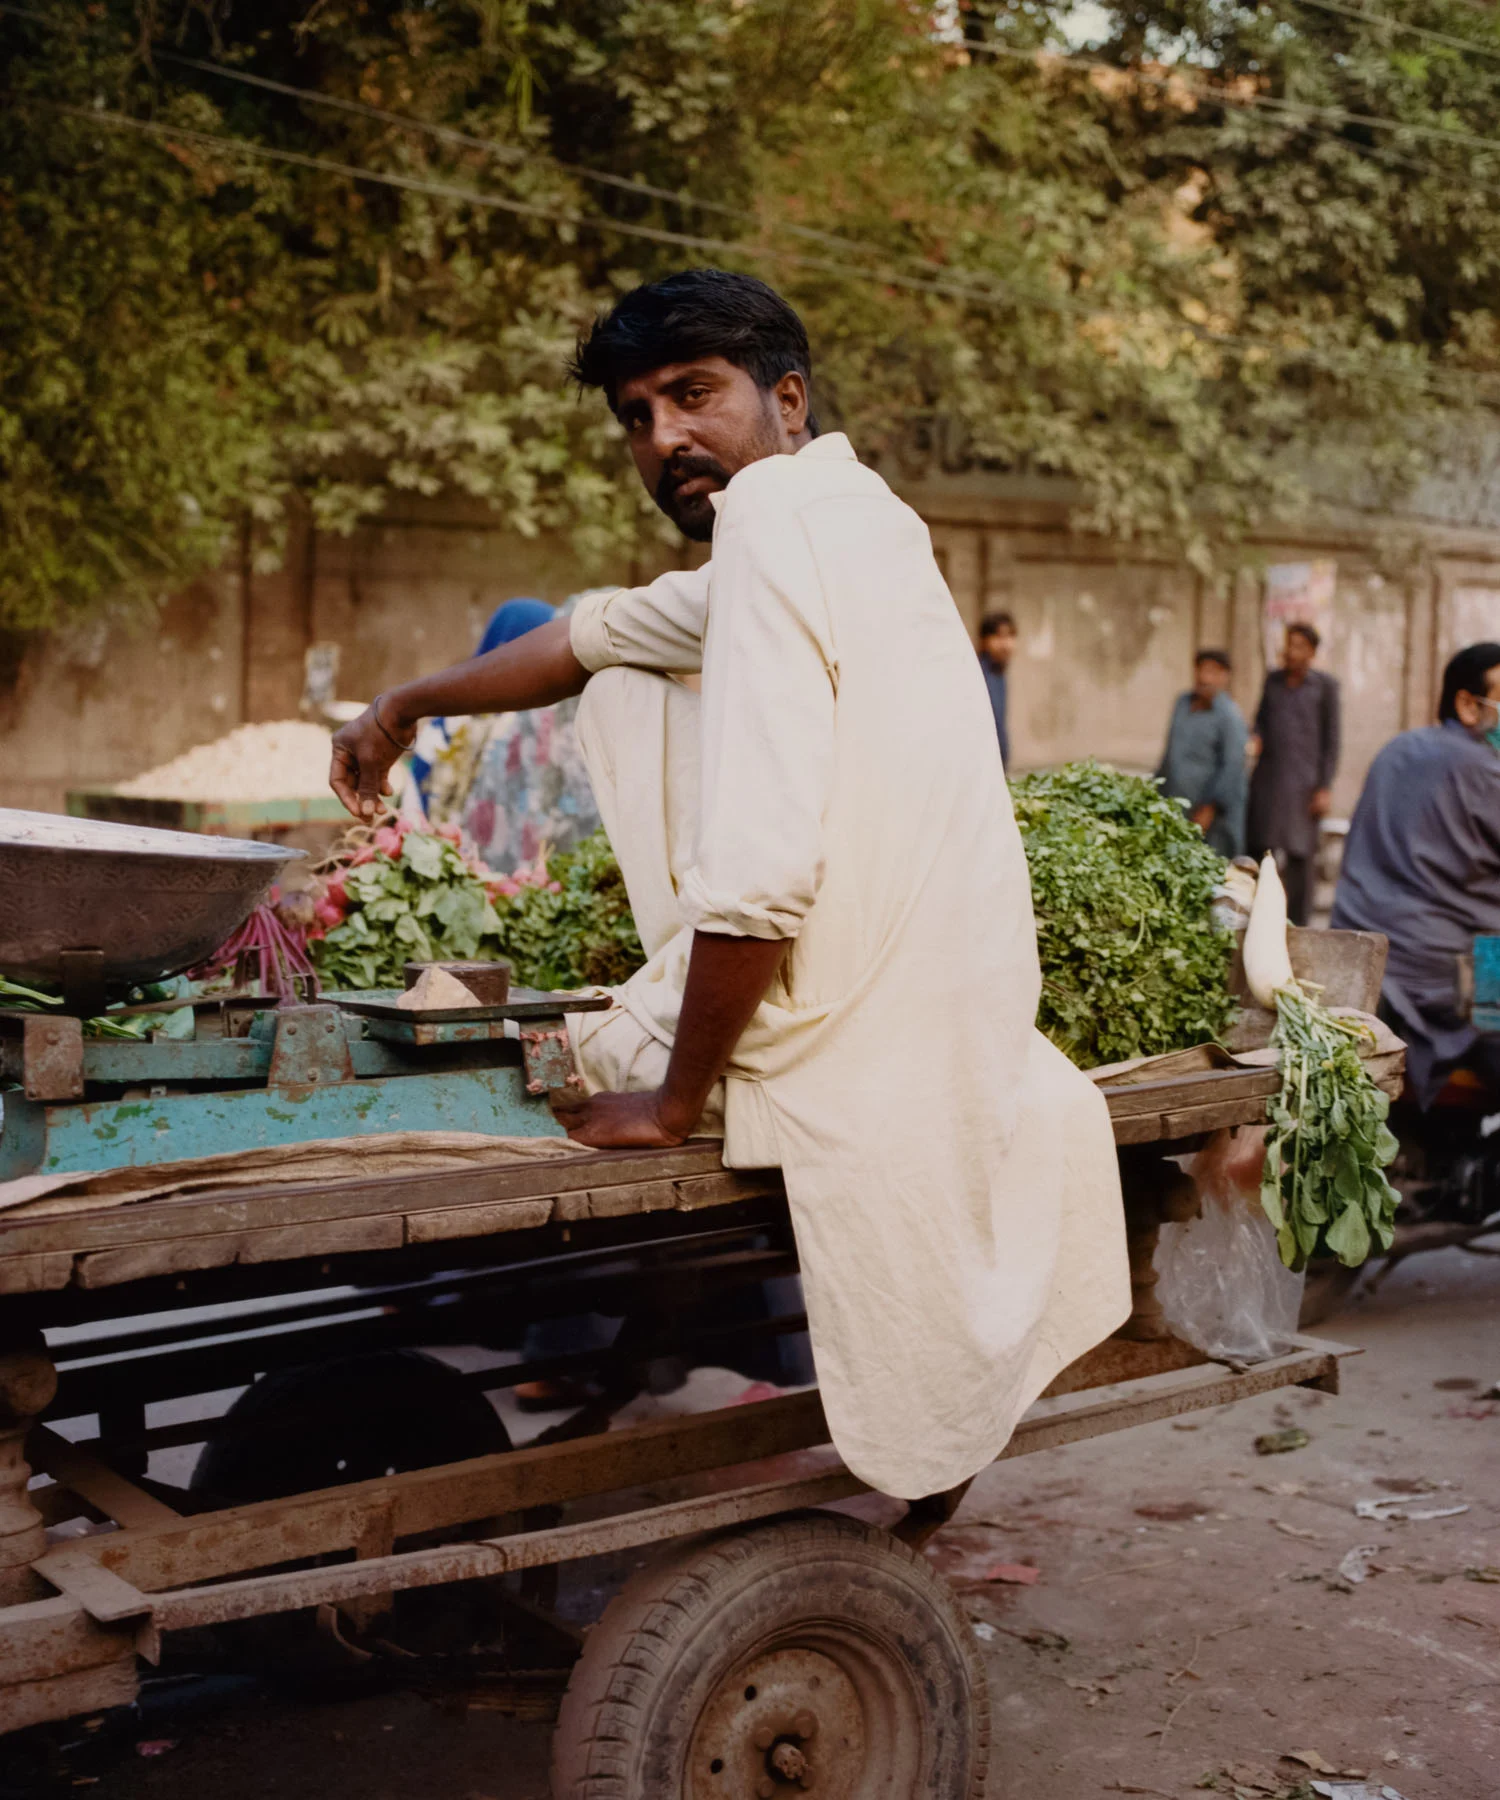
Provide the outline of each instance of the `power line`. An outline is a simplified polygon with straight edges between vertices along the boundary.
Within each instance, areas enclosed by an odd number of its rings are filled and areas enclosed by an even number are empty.
[[[1435,44],[1500,60],[1500,47],[1483,44],[1475,40],[1443,33],[1384,14],[1341,3],[1341,0],[1298,0],[1298,3],[1364,23],[1382,26]]]
[[[869,269],[803,254],[622,221],[607,216],[571,213],[493,194],[477,188],[369,168],[217,134],[166,126],[103,111],[65,107],[58,109],[88,120],[157,137],[234,150],[243,154],[471,204],[572,228],[612,231],[620,235],[752,260],[766,260],[962,301],[1034,305],[1076,316],[1097,318],[1102,308],[1070,295],[1022,289],[1004,279],[961,269],[947,270],[925,258],[895,253],[904,261],[925,271],[921,280],[888,267]],[[536,162],[750,222],[765,228],[766,222],[756,213],[612,176],[404,115],[170,52],[160,52],[163,59],[313,103],[368,116],[510,160]],[[1165,324],[1216,348],[1273,357],[1280,363],[1301,361],[1338,373],[1341,360],[1327,352],[1277,347],[1262,340],[1212,332],[1183,318]],[[891,252],[854,240],[787,224],[785,229],[875,258]],[[58,22],[29,8],[0,3],[0,12],[59,29]],[[1033,54],[1006,46],[981,42],[964,46],[1035,61]],[[1440,393],[1445,371],[1433,370],[1417,377],[1425,392]],[[1067,56],[1061,60],[1118,73],[1114,65]],[[1166,87],[1175,78],[1135,72],[1145,81]]]
[[[999,57],[1006,57],[1025,62],[1038,71],[1043,67],[1039,57],[1092,70],[1101,70],[1116,74],[1127,73],[1143,84],[1167,89],[1181,81],[1180,75],[1153,73],[1139,67],[1129,68],[1092,59],[1050,51],[1031,51],[991,42],[979,41],[963,47]],[[1304,119],[1304,125],[1351,150],[1420,173],[1433,173],[1448,176],[1452,172],[1438,163],[1406,156],[1386,146],[1371,144],[1341,136],[1330,123]],[[1241,105],[1254,112],[1254,103],[1224,92],[1214,95],[1229,105]],[[1486,191],[1500,192],[1500,186],[1479,182],[1473,184]]]
[[[895,257],[935,278],[969,272],[948,270],[930,259],[905,252],[884,250],[843,236],[785,220],[769,219],[755,211],[619,175],[506,144],[392,110],[284,82],[218,63],[154,48],[154,59],[331,109],[393,125],[459,147],[477,150],[500,161],[545,167],[640,197],[649,197],[787,234],[858,254]],[[59,30],[63,23],[29,8],[0,3],[0,12]]]
[[[536,152],[530,152],[401,113],[313,90],[172,52],[158,52],[162,60],[299,99],[392,124],[510,161],[535,163],[637,194],[643,194],[790,234],[869,257],[894,256],[906,266],[920,270],[928,282],[946,281],[945,297],[954,297],[950,285],[960,281],[990,284],[998,278],[935,263],[930,258],[898,251],[893,252],[849,238],[784,221],[767,221],[759,213],[593,169]],[[1000,292],[1089,315],[1095,309],[1060,295],[1029,295],[1011,283],[998,281]],[[700,239],[699,248],[720,248],[717,240]],[[691,244],[687,235],[656,240]],[[911,287],[908,278],[887,276],[899,285]],[[1379,147],[1359,145],[1360,149],[1381,156]],[[24,10],[0,4],[0,12]],[[975,288],[975,297],[985,298],[983,288]],[[1169,83],[1172,77],[1147,78]],[[1215,341],[1230,342],[1221,334]],[[1387,158],[1400,155],[1385,151]]]
[[[339,96],[325,94],[212,62],[157,50],[156,59],[337,110],[419,132],[455,146],[474,149],[503,161],[540,165],[640,197],[648,197],[777,230],[834,247],[863,251],[869,248],[845,237],[783,220],[769,220],[753,211],[679,191],[486,139],[470,133]]]
[[[532,162],[630,193],[664,200],[859,253],[885,255],[891,254],[840,235],[782,220],[768,220],[753,211],[510,146],[386,109],[284,83],[211,61],[189,58],[173,52],[156,52],[157,58],[196,70],[391,124],[515,162]],[[1206,94],[1227,104],[1322,118],[1330,125],[1349,123],[1405,131],[1475,147],[1500,149],[1500,139],[1367,115],[1264,95],[1241,95],[1209,87]],[[1340,4],[1340,0],[1297,0],[1364,21],[1400,26],[1402,22]],[[1034,54],[981,40],[962,47],[1035,61]],[[1092,69],[1120,72],[1118,66],[1073,55],[1058,55],[1057,60]],[[1136,78],[1166,88],[1182,78],[1179,74],[1152,75],[1135,68]],[[1500,57],[1500,51],[1456,38],[1442,38],[1449,45]],[[902,260],[937,274],[943,271],[929,259],[898,252]],[[23,9],[0,4],[0,12],[22,13]],[[1441,37],[1417,27],[1408,28],[1423,35]]]
[[[567,212],[495,194],[471,186],[363,167],[332,159],[255,143],[251,140],[137,119],[110,111],[49,103],[54,110],[82,121],[130,131],[162,140],[195,144],[448,199],[578,229],[589,229],[750,259],[782,261],[805,269],[864,279],[955,299],[1065,304],[1061,296],[1030,295],[998,280],[992,289],[979,289],[949,282],[921,280],[890,269],[871,269],[788,251],[616,220],[608,216]]]
[[[1354,112],[1344,108],[1279,98],[1268,94],[1238,93],[1222,86],[1200,85],[1188,81],[1183,67],[1161,74],[1070,53],[1028,50],[987,40],[964,41],[960,47],[967,51],[1028,62],[1040,70],[1049,61],[1116,76],[1127,75],[1144,84],[1165,89],[1182,85],[1198,100],[1210,100],[1231,108],[1257,109],[1333,125],[1352,124],[1407,133],[1431,140],[1461,144],[1465,147],[1500,151],[1500,139],[1460,130]]]
[[[515,163],[530,162],[636,194],[665,200],[867,256],[890,257],[918,270],[949,298],[966,280],[995,285],[1000,291],[1018,295],[1023,291],[999,278],[936,263],[921,255],[883,248],[787,221],[767,220],[759,213],[503,144],[408,115],[167,51],[156,51],[157,59],[322,106],[387,123]],[[1289,114],[1331,130],[1334,124],[1351,122],[1460,139],[1472,145],[1500,149],[1500,141],[1374,118],[1263,95],[1240,95],[1209,89],[1209,96],[1231,105]],[[1036,53],[980,39],[963,48],[1036,63]],[[29,8],[0,3],[0,12],[62,30],[60,22]],[[1048,52],[1056,60],[1093,70],[1121,73],[1120,67],[1094,59]],[[657,231],[653,240],[716,249],[719,241]],[[1169,88],[1182,78],[1177,73],[1153,74],[1138,68],[1129,72],[1145,84]],[[653,228],[615,224],[624,235],[651,236]],[[911,279],[886,273],[885,279],[909,288]],[[1307,0],[1307,4],[1336,5],[1338,0]],[[1375,151],[1373,146],[1355,145],[1358,149]],[[1050,303],[1067,304],[1059,295]],[[824,267],[812,259],[805,266]]]
[[[1104,310],[1066,295],[985,290],[948,284],[925,282],[888,270],[872,270],[775,248],[709,238],[595,216],[564,212],[459,184],[362,167],[329,158],[262,145],[246,139],[161,124],[107,111],[49,103],[50,109],[87,123],[133,132],[162,141],[188,143],[474,205],[548,223],[623,234],[745,259],[787,262],[798,267],[971,302],[1039,305],[1052,310],[1095,318]],[[1215,349],[1239,351],[1285,363],[1305,362],[1333,374],[1349,374],[1348,355],[1308,348],[1281,347],[1264,340],[1211,332],[1183,318],[1158,322]],[[1406,371],[1392,368],[1383,373],[1432,396],[1471,398],[1476,377],[1452,375],[1438,369]],[[1460,384],[1445,393],[1444,380]]]
[[[1294,122],[1357,154],[1417,173],[1452,179],[1453,169],[1433,159],[1404,154],[1388,145],[1364,141],[1343,134],[1338,128],[1339,119],[1296,116]],[[1136,66],[1132,68],[1061,52],[1033,51],[980,40],[963,47],[1030,63],[1034,69],[1042,67],[1038,57],[1091,70],[1130,75],[1142,84],[1168,89],[1183,80],[1181,73],[1156,74]],[[1194,98],[1213,98],[1227,106],[1245,109],[1253,116],[1263,107],[1274,109],[1281,105],[1270,97],[1238,95],[1223,89],[1198,90]],[[1470,173],[1467,181],[1472,190],[1487,194],[1500,194],[1500,183]],[[1281,111],[1275,111],[1274,123],[1291,123]],[[1407,129],[1397,121],[1387,122],[1394,128]]]

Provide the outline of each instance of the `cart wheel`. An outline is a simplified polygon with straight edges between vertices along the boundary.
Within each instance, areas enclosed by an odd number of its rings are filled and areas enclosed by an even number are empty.
[[[261,1376],[229,1409],[219,1433],[208,1438],[191,1479],[192,1490],[221,1504],[245,1504],[508,1450],[511,1446],[506,1427],[480,1391],[439,1360],[417,1350],[399,1349],[331,1359],[321,1364],[298,1366]],[[234,1427],[272,1425],[285,1416],[289,1424],[273,1435],[236,1436]]]
[[[698,1545],[632,1578],[589,1635],[564,1699],[553,1747],[552,1800],[766,1800],[806,1793],[820,1800],[980,1800],[988,1764],[990,1703],[972,1632],[946,1585],[925,1560],[889,1535],[837,1514],[806,1514]]]
[[[296,1366],[261,1376],[230,1408],[216,1435],[208,1436],[190,1486],[200,1504],[219,1507],[258,1502],[508,1450],[512,1447],[503,1422],[480,1391],[440,1360],[415,1349],[397,1349],[331,1359],[321,1364]],[[350,1640],[359,1637],[352,1608],[325,1614],[325,1629],[312,1611],[266,1616],[218,1628],[236,1658],[262,1667],[270,1679],[308,1696],[340,1700],[384,1684],[389,1674],[382,1660]],[[470,1642],[493,1612],[493,1603],[453,1586],[398,1593],[377,1634],[416,1655]],[[399,1541],[398,1548],[416,1548],[416,1539]]]

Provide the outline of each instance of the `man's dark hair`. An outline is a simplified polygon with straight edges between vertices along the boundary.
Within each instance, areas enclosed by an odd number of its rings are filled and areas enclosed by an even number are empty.
[[[1462,649],[1451,658],[1445,667],[1438,716],[1443,721],[1457,718],[1456,698],[1460,690],[1480,698],[1487,697],[1488,675],[1500,662],[1500,642],[1486,641]]]
[[[1007,628],[1013,632],[1018,631],[1014,618],[1009,611],[995,611],[985,615],[980,623],[979,634],[981,641]]]
[[[1205,662],[1213,663],[1227,671],[1232,671],[1232,664],[1228,651],[1218,648],[1202,648],[1197,653],[1194,659],[1195,667]]]
[[[1287,636],[1296,635],[1302,637],[1313,651],[1319,648],[1321,640],[1319,632],[1314,625],[1306,621],[1296,621],[1287,625],[1286,632]]]
[[[811,385],[811,358],[807,332],[796,312],[774,289],[757,278],[712,268],[686,270],[628,292],[580,338],[569,370],[581,387],[601,389],[613,411],[620,383],[663,366],[716,355],[745,370],[762,390],[770,390],[789,372],[796,371]],[[809,416],[809,430],[816,436],[817,426]]]

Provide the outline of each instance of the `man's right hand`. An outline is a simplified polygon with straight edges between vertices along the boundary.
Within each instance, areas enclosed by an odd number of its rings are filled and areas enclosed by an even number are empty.
[[[415,724],[423,718],[506,712],[548,706],[582,693],[590,672],[571,651],[571,621],[560,617],[514,641],[432,675],[411,680],[381,697],[333,737],[330,785],[348,811],[363,823],[378,817],[391,790],[388,772],[409,744]]]
[[[372,704],[358,717],[333,735],[329,785],[351,815],[362,822],[370,822],[385,810],[385,796],[392,792],[389,771],[403,751],[382,726]]]

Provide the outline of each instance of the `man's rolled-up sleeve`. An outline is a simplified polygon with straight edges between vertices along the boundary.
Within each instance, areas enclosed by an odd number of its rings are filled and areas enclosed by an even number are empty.
[[[669,572],[644,587],[601,590],[583,597],[570,619],[570,640],[574,655],[590,673],[621,665],[678,673],[696,672],[702,665],[702,646],[707,607],[710,564],[699,569]]]
[[[731,492],[716,535],[714,601],[705,644],[702,720],[702,801],[697,855],[679,890],[683,919],[696,930],[769,939],[796,937],[816,898],[824,868],[823,821],[833,773],[836,671],[824,586],[801,517],[764,496],[745,501]]]

